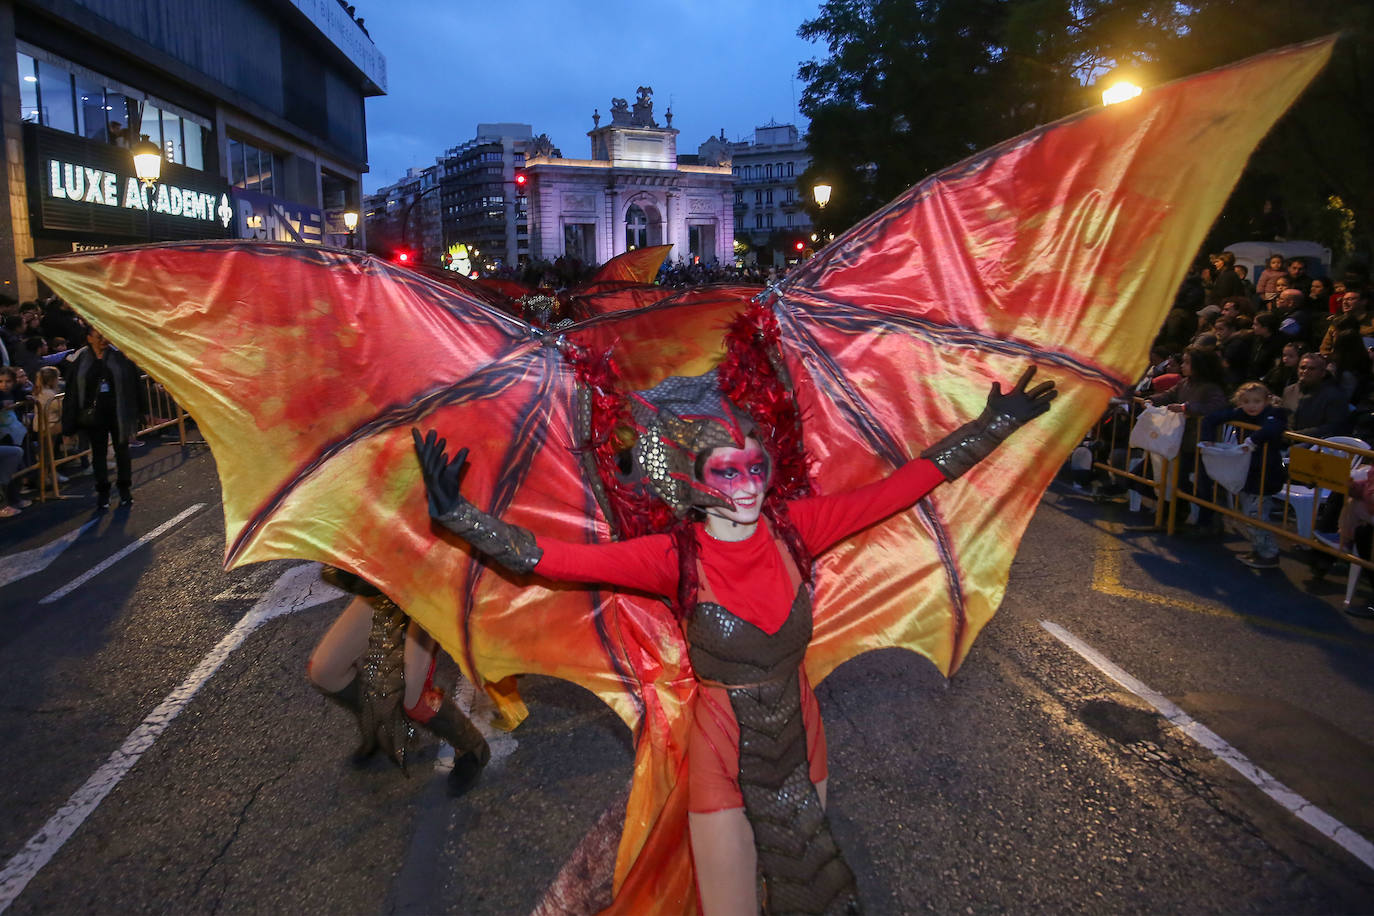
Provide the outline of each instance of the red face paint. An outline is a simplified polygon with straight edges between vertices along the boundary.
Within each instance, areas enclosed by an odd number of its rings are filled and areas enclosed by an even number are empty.
[[[760,446],[749,444],[744,449],[718,448],[709,455],[703,469],[703,482],[733,499],[737,493],[744,494],[752,492],[762,493],[767,488],[769,468],[768,458]]]
[[[771,470],[769,458],[760,445],[751,438],[742,449],[726,447],[713,450],[708,456],[702,468],[702,483],[718,491],[733,502],[733,506],[712,508],[709,512],[739,525],[749,525],[757,522],[768,486]]]

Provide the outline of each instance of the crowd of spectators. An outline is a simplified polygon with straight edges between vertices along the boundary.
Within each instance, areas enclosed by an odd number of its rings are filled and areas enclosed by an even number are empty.
[[[1213,483],[1193,457],[1200,429],[1203,441],[1221,432],[1226,421],[1243,420],[1261,428],[1239,438],[1252,440],[1252,465],[1278,461],[1279,449],[1292,441],[1273,434],[1276,429],[1313,437],[1352,436],[1366,443],[1374,442],[1374,316],[1370,311],[1368,270],[1352,264],[1338,277],[1328,277],[1320,264],[1274,254],[1252,275],[1228,252],[1220,252],[1188,274],[1154,342],[1150,367],[1135,392],[1156,406],[1167,406],[1191,417],[1181,448],[1183,475],[1199,465],[1195,479],[1180,482],[1187,490],[1212,499]],[[1285,481],[1281,462],[1269,466],[1262,494],[1253,480],[1236,497],[1246,514],[1268,519]],[[1255,527],[1249,533],[1255,549],[1239,558],[1248,565],[1262,569],[1278,565],[1278,545]],[[1327,502],[1317,520],[1318,536],[1335,541],[1343,499],[1339,493]],[[1219,534],[1222,520],[1204,509],[1192,520],[1195,534]],[[1330,567],[1330,556],[1313,550],[1308,558],[1318,574]],[[1374,610],[1359,608],[1354,613],[1374,616]],[[1264,408],[1259,409],[1257,392],[1263,392]]]
[[[108,508],[111,484],[106,472],[106,447],[116,460],[116,482],[122,504],[133,503],[128,448],[142,445],[134,433],[147,407],[137,368],[102,339],[65,301],[53,296],[47,300],[0,307],[0,519],[13,517],[32,504],[32,496],[40,489],[39,466],[46,433],[53,455],[80,454],[96,443],[100,453],[65,466],[61,474],[54,468],[46,485],[67,484],[68,476],[94,475],[97,509]],[[58,398],[69,390],[80,391],[77,398]]]

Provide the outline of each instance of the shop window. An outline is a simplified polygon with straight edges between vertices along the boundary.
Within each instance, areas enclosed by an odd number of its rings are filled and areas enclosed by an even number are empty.
[[[35,61],[38,79],[38,104],[40,112],[40,124],[70,133],[74,133],[76,128],[72,89],[72,78],[69,72],[45,61]]]
[[[38,96],[38,79],[33,58],[20,52],[18,58],[19,83],[21,110],[21,119],[26,122],[33,123],[38,123],[40,119]]]
[[[246,169],[243,152],[243,144],[231,137],[228,144],[228,155],[230,167],[230,185],[241,188],[246,187]]]
[[[161,145],[166,161],[179,163],[184,161],[185,155],[184,146],[182,142],[182,130],[183,122],[181,118],[169,112],[161,111],[162,139]]]
[[[20,51],[17,56],[22,119],[93,140],[129,147],[143,133],[163,150],[168,161],[203,170],[206,128],[186,117],[164,110],[144,100],[141,95],[109,78],[76,65],[50,60],[46,53],[35,51],[36,56]]]
[[[138,121],[139,100],[130,98],[120,91],[106,87],[105,92],[108,142],[128,147],[139,138],[132,135],[132,128]]]
[[[205,129],[199,125],[189,121],[183,121],[183,125],[185,157],[185,166],[199,170],[204,170],[204,141]]]
[[[87,139],[105,142],[108,136],[107,129],[108,120],[104,90],[104,85],[82,74],[74,74],[74,81],[76,96],[77,133]]]
[[[262,150],[250,144],[231,137],[228,144],[231,167],[231,184],[237,187],[273,196],[275,185],[275,176],[278,165],[278,156],[270,150]]]
[[[160,112],[157,106],[145,103],[139,128],[141,135],[147,136],[150,141],[161,149],[163,148]]]

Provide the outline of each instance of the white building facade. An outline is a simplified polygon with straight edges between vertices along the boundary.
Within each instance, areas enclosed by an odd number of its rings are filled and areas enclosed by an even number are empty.
[[[653,117],[650,87],[641,87],[633,108],[623,99],[613,99],[610,125],[600,126],[600,115],[594,113],[590,159],[580,160],[531,155],[527,162],[531,258],[551,260],[563,255],[598,264],[629,250],[663,244],[674,246],[668,258],[729,263],[733,257],[734,215],[733,177],[729,165],[679,165],[677,153],[677,130],[671,127],[671,110],[666,113],[667,126],[660,127]]]
[[[748,245],[759,262],[778,266],[797,257],[796,242],[809,246],[813,227],[803,204],[805,190],[798,185],[799,178],[810,165],[811,157],[795,126],[771,122],[755,129],[753,142],[737,142],[730,144],[731,165],[736,179],[734,196],[737,237]]]

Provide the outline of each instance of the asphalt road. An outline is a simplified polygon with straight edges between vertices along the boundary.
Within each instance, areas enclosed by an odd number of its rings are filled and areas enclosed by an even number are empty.
[[[1147,519],[1052,488],[1022,545],[1003,607],[956,678],[947,683],[920,657],[889,650],[846,663],[817,689],[831,744],[831,816],[870,913],[1334,913],[1374,911],[1374,867],[1352,854],[1374,831],[1374,626],[1340,613],[1343,577],[1314,583],[1292,558],[1279,571],[1253,572],[1233,560],[1241,541],[1189,542],[1135,529]],[[530,913],[597,823],[613,839],[633,759],[629,733],[592,695],[558,681],[528,677],[521,686],[533,714],[514,734],[493,736],[494,759],[473,791],[457,801],[444,796],[445,749],[431,745],[405,776],[386,763],[352,768],[353,725],[304,684],[303,661],[342,601],[291,562],[222,571],[223,526],[213,465],[205,449],[152,445],[135,457],[135,506],[95,517],[87,483],[0,526],[0,904],[14,913]],[[1174,704],[1337,825],[1344,847],[1307,824],[1052,634],[1048,620]],[[42,600],[147,535],[149,539],[60,598]]]

